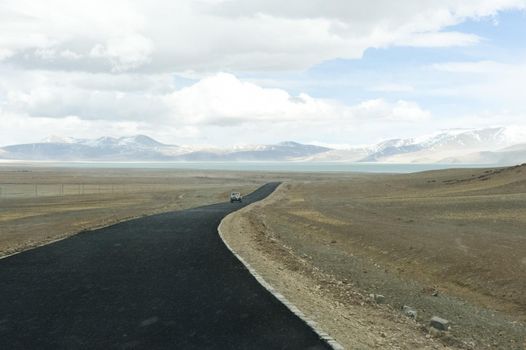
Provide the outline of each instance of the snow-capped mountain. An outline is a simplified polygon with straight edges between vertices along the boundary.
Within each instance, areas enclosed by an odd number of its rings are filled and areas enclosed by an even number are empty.
[[[115,138],[111,137],[103,137],[96,139],[92,140],[86,139],[82,139],[76,140],[76,143],[85,145],[93,147],[119,147],[142,148],[160,148],[168,146],[144,135],[135,135],[135,136]]]
[[[111,137],[103,137],[95,139],[80,139],[52,136],[37,143],[8,146],[0,149],[0,159],[76,161],[291,161],[334,161],[357,162],[412,163],[463,163],[508,164],[526,162],[526,130],[518,128],[485,128],[487,129],[450,130],[415,138],[386,140],[374,145],[336,149],[315,145],[303,144],[289,141],[271,145],[249,145],[226,148],[185,146],[164,144],[144,135],[115,138]]]
[[[490,128],[486,129],[464,130],[452,130],[418,138],[387,141],[379,144],[377,150],[361,161],[399,162],[402,163],[412,162],[431,163],[439,161],[448,156],[453,156],[472,152],[483,151],[496,150],[510,145],[510,139],[506,128]]]
[[[53,136],[45,139],[40,142],[31,144],[25,144],[2,147],[5,152],[2,156],[3,158],[27,160],[63,160],[67,161],[76,160],[113,160],[117,161],[134,160],[167,160],[171,157],[163,153],[173,152],[177,150],[178,146],[165,145],[147,136],[141,135],[135,135],[137,136],[116,138],[108,137],[103,137],[96,139],[83,139],[65,138]]]
[[[302,144],[289,141],[273,145],[259,145],[247,147],[237,147],[229,149],[217,150],[201,150],[181,155],[176,160],[195,161],[193,160],[204,161],[210,160],[217,161],[279,161],[300,159],[321,153],[329,151],[329,148],[319,146]]]
[[[285,142],[274,145],[259,145],[227,149],[169,145],[161,143],[145,135],[135,135],[135,136],[115,138],[111,137],[103,137],[95,139],[82,139],[64,138],[53,136],[45,139],[38,143],[15,145],[0,148],[0,158],[6,159],[29,160],[88,161],[244,161],[271,160],[287,160],[309,156],[317,153],[326,152],[329,148],[310,145],[305,145],[293,142]]]
[[[462,162],[471,163],[482,162],[482,158],[472,157],[466,158],[465,155],[483,152],[494,152],[519,143],[526,143],[526,131],[519,128],[508,128],[501,127],[495,128],[463,130],[450,130],[415,138],[385,140],[375,145],[365,147],[351,148],[344,150],[335,150],[313,156],[307,160],[328,161],[382,162],[387,163],[458,163]],[[498,153],[491,157],[495,163],[509,163],[509,156],[500,160]],[[517,157],[526,162],[526,157],[521,158],[518,150]],[[468,158],[474,160],[468,162]]]

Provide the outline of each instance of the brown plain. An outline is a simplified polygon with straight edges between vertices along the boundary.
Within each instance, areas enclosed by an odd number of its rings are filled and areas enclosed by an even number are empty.
[[[355,174],[347,178],[285,183],[268,200],[233,214],[228,220],[230,229],[224,235],[230,244],[267,279],[303,310],[310,310],[309,314],[337,339],[350,348],[425,348],[418,338],[407,337],[407,332],[389,332],[384,329],[403,329],[404,322],[397,321],[385,328],[370,326],[364,327],[370,336],[352,330],[360,329],[359,319],[364,324],[382,324],[374,316],[384,307],[399,315],[404,304],[417,309],[419,323],[426,334],[429,320],[434,315],[451,320],[451,331],[440,336],[443,343],[453,347],[477,349],[524,349],[526,337],[526,166],[497,169],[465,169],[425,172],[405,175]],[[388,305],[362,309],[370,303],[369,293],[384,295]],[[244,225],[243,234],[235,228]],[[294,280],[285,278],[295,274]],[[325,310],[332,310],[327,317]],[[314,293],[320,296],[312,300]]]
[[[220,173],[197,171],[170,170],[110,169],[65,169],[33,167],[5,167],[0,168],[0,256],[4,256],[74,234],[80,231],[101,227],[140,216],[178,210],[227,200],[230,191],[234,189],[247,194],[265,182],[256,176],[250,177],[233,173]]]
[[[131,218],[225,201],[232,190],[248,193],[267,181],[284,181],[277,192],[267,199],[232,215],[224,236],[231,246],[279,290],[339,341],[351,348],[413,348],[432,349],[440,347],[523,349],[526,334],[526,166],[497,169],[459,169],[404,175],[346,173],[320,174],[302,174],[136,169],[61,169],[4,166],[0,168],[0,257],[85,230],[108,225]],[[424,326],[433,314],[452,321],[452,330],[438,341],[428,337]],[[419,324],[409,320],[398,311],[405,304],[418,309]],[[369,292],[385,295],[386,305],[376,305],[368,296]]]

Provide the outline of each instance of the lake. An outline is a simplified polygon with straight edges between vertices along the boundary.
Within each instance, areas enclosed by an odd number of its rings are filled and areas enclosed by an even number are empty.
[[[361,172],[384,173],[406,173],[455,168],[479,168],[494,167],[497,165],[455,164],[402,164],[368,163],[330,162],[301,162],[279,161],[271,162],[265,161],[243,162],[49,162],[45,161],[39,162],[1,162],[0,165],[9,166],[65,167],[72,168],[123,168],[170,169],[224,170],[237,171],[259,171],[282,172]]]

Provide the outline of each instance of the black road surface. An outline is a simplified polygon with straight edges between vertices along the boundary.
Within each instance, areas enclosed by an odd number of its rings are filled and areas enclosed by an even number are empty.
[[[330,349],[324,341],[258,283],[226,247],[218,235],[217,227],[224,216],[270,194],[279,185],[271,182],[245,197],[243,203],[222,203],[183,211],[151,216],[125,222],[109,227],[76,235],[67,239],[31,250],[0,260],[0,349],[310,349]]]

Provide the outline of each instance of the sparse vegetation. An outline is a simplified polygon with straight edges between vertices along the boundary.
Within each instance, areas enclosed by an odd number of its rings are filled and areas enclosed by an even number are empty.
[[[300,304],[309,290],[300,290],[282,282],[284,273],[266,268],[272,264],[285,267],[291,274],[307,276],[315,287],[325,292],[319,297],[328,298],[336,305],[338,321],[331,321],[322,315],[323,301],[309,301],[315,320],[327,323],[326,328],[339,340],[352,348],[360,345],[355,336],[373,346],[377,340],[355,334],[351,337],[347,335],[349,329],[356,326],[345,318],[357,318],[368,322],[373,319],[353,306],[373,299],[363,296],[381,294],[395,315],[404,314],[403,305],[409,305],[417,313],[419,322],[427,331],[431,317],[440,316],[450,321],[451,329],[440,338],[451,347],[478,348],[522,349],[526,336],[526,297],[524,293],[526,289],[526,166],[508,168],[448,170],[405,175],[365,174],[339,180],[314,181],[306,183],[292,182],[281,186],[279,192],[256,210],[243,211],[233,217],[252,234],[231,236],[234,247],[238,239],[241,254],[246,253],[250,261],[283,288],[282,292]],[[394,334],[388,335],[392,343],[407,349],[410,340],[396,340]],[[322,306],[318,309],[311,305],[315,302]]]
[[[67,169],[23,168],[19,169],[7,167],[0,170],[0,188],[4,189],[0,202],[0,256],[9,254],[74,234],[81,231],[107,225],[135,217],[198,206],[227,200],[231,190],[235,189],[245,193],[250,192],[262,184],[263,180],[253,179],[235,173],[216,173],[197,171],[142,170],[119,169]],[[39,193],[35,191],[38,183]]]

